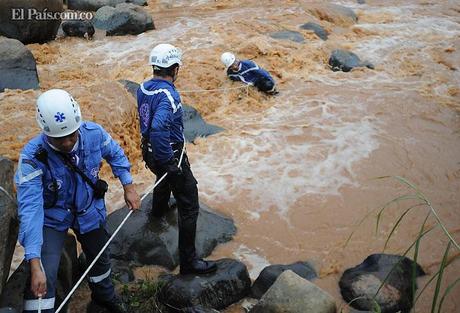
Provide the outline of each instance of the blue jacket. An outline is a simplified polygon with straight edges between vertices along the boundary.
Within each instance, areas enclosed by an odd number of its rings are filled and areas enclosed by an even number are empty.
[[[83,234],[99,227],[105,221],[106,213],[104,199],[93,199],[93,188],[85,182],[80,175],[67,167],[62,159],[47,142],[47,138],[44,134],[40,134],[27,143],[21,152],[18,166],[15,176],[15,183],[17,188],[18,212],[20,221],[19,240],[24,247],[26,259],[40,257],[43,240],[43,226],[54,228],[59,231],[66,231],[71,227]],[[75,151],[78,158],[78,167],[94,182],[98,179],[98,175],[103,157],[109,163],[115,176],[119,178],[123,185],[131,183],[130,164],[122,149],[99,124],[88,122],[83,122],[79,130],[78,146]],[[46,164],[37,159],[36,154],[40,149],[46,150],[48,155]],[[53,185],[53,179],[57,184],[57,193]]]
[[[230,79],[236,81],[241,81],[247,84],[254,85],[256,81],[262,78],[268,79],[274,83],[274,80],[269,73],[265,70],[261,68],[254,62],[250,60],[244,60],[240,62],[238,71],[233,71],[230,67],[227,71],[227,74]]]
[[[160,79],[152,79],[141,84],[137,92],[137,101],[140,120],[140,130],[143,137],[147,138],[152,145],[155,159],[161,164],[163,164],[173,157],[173,153],[172,144],[180,143],[184,142],[183,111],[180,96],[173,83]]]

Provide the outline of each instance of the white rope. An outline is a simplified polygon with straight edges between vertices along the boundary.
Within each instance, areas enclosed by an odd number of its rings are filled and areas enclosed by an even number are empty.
[[[242,85],[244,86],[234,87],[225,88],[207,89],[199,89],[185,90],[181,90],[180,93],[193,93],[210,92],[221,91],[234,90],[238,89],[249,88],[250,85]]]
[[[41,305],[42,299],[41,295],[40,297],[39,295],[38,302],[38,313],[41,313],[42,309],[41,310],[42,303]]]
[[[109,239],[95,258],[89,266],[66,297],[58,308],[55,313],[59,313],[64,306],[76,290],[86,276],[106,249],[117,234],[124,225],[128,219],[134,211],[130,209],[130,211],[123,220]],[[141,203],[145,198],[167,175],[167,173],[165,173],[154,185],[151,189],[142,196]]]

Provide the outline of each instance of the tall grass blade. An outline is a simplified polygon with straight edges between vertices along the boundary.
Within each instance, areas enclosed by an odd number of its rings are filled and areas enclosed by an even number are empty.
[[[441,313],[441,309],[445,299],[447,296],[456,285],[460,282],[460,278],[458,278],[458,279],[448,286],[445,291],[443,295],[439,304],[438,311],[438,313]]]
[[[451,242],[449,241],[442,259],[439,270],[439,274],[437,280],[435,291],[433,298],[432,303],[431,313],[435,313],[436,306],[441,286],[444,270],[445,269],[449,251],[451,246]]]
[[[387,238],[385,242],[383,251],[385,251],[388,245],[389,241],[399,225],[403,219],[412,209],[417,207],[426,205],[426,203],[420,203],[410,207],[400,215],[398,219]]]

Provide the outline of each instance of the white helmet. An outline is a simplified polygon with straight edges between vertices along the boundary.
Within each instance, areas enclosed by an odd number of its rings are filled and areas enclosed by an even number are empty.
[[[177,64],[182,65],[181,59],[182,57],[182,51],[178,48],[177,48],[170,44],[159,44],[153,48],[150,53],[149,60],[149,64],[152,65],[157,66],[161,68],[167,68],[173,65],[173,64]]]
[[[226,69],[227,69],[234,63],[236,59],[235,55],[230,52],[226,52],[221,55],[221,60],[224,65],[225,65]]]
[[[60,89],[51,89],[40,95],[36,103],[36,118],[39,125],[42,130],[47,136],[54,137],[63,137],[69,135],[78,130],[81,124],[82,117],[79,105],[69,93]]]

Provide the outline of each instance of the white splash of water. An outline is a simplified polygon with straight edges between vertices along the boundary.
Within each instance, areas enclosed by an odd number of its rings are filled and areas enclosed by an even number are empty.
[[[270,265],[269,261],[265,258],[252,249],[251,249],[244,245],[240,245],[239,247],[233,254],[235,258],[243,262],[250,267],[249,272],[250,277],[252,280],[256,279],[262,270],[266,267]]]

